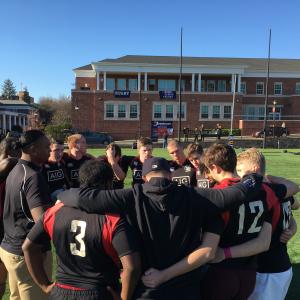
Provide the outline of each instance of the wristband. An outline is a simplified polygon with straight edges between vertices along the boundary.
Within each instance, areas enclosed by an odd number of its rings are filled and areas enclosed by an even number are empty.
[[[224,253],[225,259],[230,258],[232,258],[231,248],[229,247],[227,247],[223,249]]]

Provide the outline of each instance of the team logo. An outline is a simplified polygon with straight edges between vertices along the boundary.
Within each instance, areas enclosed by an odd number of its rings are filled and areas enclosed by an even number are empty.
[[[60,170],[56,170],[47,172],[48,178],[48,182],[59,180],[64,178],[64,174],[62,170],[63,169],[58,169]]]
[[[181,185],[189,185],[190,183],[190,177],[188,176],[182,176],[178,177],[174,177],[173,176],[172,181],[178,182],[176,183],[180,186]]]
[[[175,168],[174,167],[170,167],[170,172],[174,172],[175,170]]]
[[[77,170],[71,170],[71,179],[77,179],[79,176],[79,169],[75,169]]]
[[[197,186],[198,188],[202,188],[206,189],[209,188],[209,180],[207,179],[198,179],[197,182]]]
[[[136,179],[142,179],[142,170],[133,170],[133,177]]]
[[[186,172],[190,172],[191,171],[191,167],[189,166],[184,166],[184,171]]]

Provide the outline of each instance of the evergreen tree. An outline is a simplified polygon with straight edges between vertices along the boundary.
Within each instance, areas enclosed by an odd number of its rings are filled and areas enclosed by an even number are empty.
[[[14,98],[16,95],[16,89],[13,83],[10,79],[6,79],[3,84],[2,87],[2,97],[5,99],[14,99]]]
[[[31,102],[31,98],[27,88],[26,86],[24,89],[24,92],[23,101],[29,103]]]

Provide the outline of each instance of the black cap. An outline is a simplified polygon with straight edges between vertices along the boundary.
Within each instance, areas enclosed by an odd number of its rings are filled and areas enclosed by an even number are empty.
[[[142,174],[144,176],[153,171],[165,171],[170,172],[170,167],[168,162],[166,159],[158,157],[153,157],[146,160],[145,161],[143,165]]]

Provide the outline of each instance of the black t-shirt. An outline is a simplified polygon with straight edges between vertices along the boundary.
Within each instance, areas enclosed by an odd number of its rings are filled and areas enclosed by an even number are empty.
[[[42,173],[47,182],[49,189],[49,190],[51,194],[56,191],[58,190],[65,189],[69,188],[68,179],[67,181],[66,174],[66,170],[65,165],[63,161],[59,162],[48,162],[43,165],[42,169]]]
[[[194,167],[191,162],[187,159],[186,159],[184,163],[180,165],[174,161],[169,161],[170,168],[172,179],[172,181],[174,181],[178,183],[178,185],[182,185],[182,184],[190,186],[197,186],[196,173],[196,171]]]
[[[221,248],[229,247],[242,244],[252,239],[257,237],[262,228],[264,222],[267,222],[271,224],[278,221],[278,215],[280,208],[280,204],[275,194],[271,189],[264,185],[263,187],[253,200],[243,204],[234,206],[230,211],[224,212],[222,216],[225,223],[225,228],[219,244]],[[218,264],[217,266],[232,268],[243,268],[254,269],[257,267],[256,262],[256,256],[227,259]],[[223,188],[230,186],[239,182],[239,179],[235,178],[226,178],[213,188]]]
[[[63,161],[64,160],[67,173],[67,176],[70,182],[70,187],[76,188],[74,187],[79,187],[79,180],[78,182],[79,174],[79,169],[84,162],[91,159],[90,157],[84,156],[79,160],[77,160],[65,153],[63,157]]]
[[[119,288],[119,257],[128,255],[138,250],[134,232],[125,220],[117,215],[101,215],[89,214],[77,209],[65,207],[60,203],[46,211],[44,215],[28,234],[28,238],[32,241],[39,244],[47,237],[52,239],[54,245],[56,250],[58,267],[57,268],[56,281],[60,284],[68,285],[73,287],[85,289],[96,289],[102,287],[110,286],[118,290]]]
[[[129,167],[131,168],[132,172],[132,185],[141,183],[140,184],[144,183],[144,181],[142,178],[142,172],[143,164],[140,160],[138,156],[137,157],[129,156],[121,157],[126,161],[123,163],[129,163]]]
[[[293,205],[294,201],[293,197],[290,197],[284,200],[281,204],[280,218],[278,223],[273,233],[270,248],[269,250],[258,255],[258,267],[257,271],[261,273],[273,273],[284,272],[288,270],[291,266],[291,264],[287,250],[287,244],[280,242],[280,236],[284,230],[289,228],[291,216],[292,216],[291,207]]]
[[[27,235],[34,224],[30,211],[38,206],[49,207],[52,205],[47,184],[40,171],[39,167],[30,162],[21,159],[10,173],[6,181],[6,188],[3,219],[5,233],[1,245],[2,248],[11,253],[18,255],[23,255],[21,247]],[[50,243],[45,243],[45,250],[50,250]]]
[[[244,184],[238,184],[234,187],[222,190],[204,189],[197,189],[179,185],[164,178],[152,178],[149,182],[139,185],[134,185],[133,189],[102,191],[94,189],[71,189],[60,194],[59,198],[67,205],[77,205],[88,212],[101,213],[107,212],[114,213],[127,213],[129,221],[137,228],[142,244],[142,255],[143,269],[145,270],[151,267],[162,269],[166,268],[180,260],[200,245],[200,234],[209,220],[217,216],[219,212],[230,204],[245,200],[251,195],[252,187]],[[172,293],[174,287],[198,286],[202,275],[201,268],[171,280],[154,290],[167,290],[168,293]],[[150,290],[141,285],[138,290],[141,296]]]

